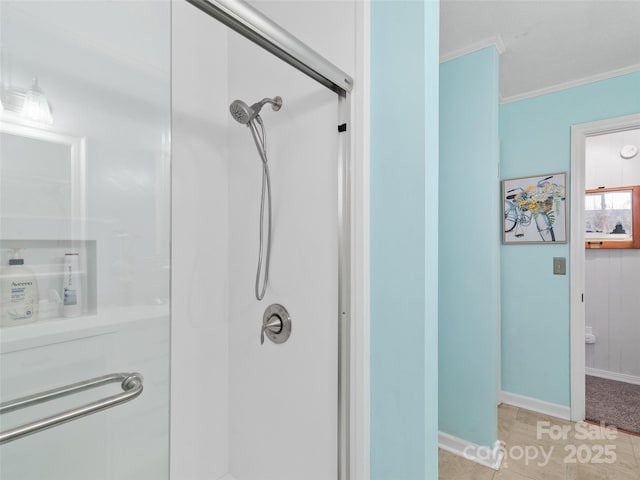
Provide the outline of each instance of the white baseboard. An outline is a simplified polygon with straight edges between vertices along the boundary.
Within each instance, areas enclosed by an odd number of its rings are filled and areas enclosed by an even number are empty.
[[[638,385],[640,385],[640,377],[603,370],[591,368],[586,367],[585,370],[586,375],[588,375],[618,381]]]
[[[439,439],[439,447],[444,450],[498,471],[504,457],[504,452],[501,442],[497,441],[493,447],[483,447],[443,432],[439,432],[438,441]]]
[[[570,407],[551,403],[529,397],[502,391],[499,395],[499,400],[503,403],[551,416],[566,420],[570,420],[571,416],[571,411]]]

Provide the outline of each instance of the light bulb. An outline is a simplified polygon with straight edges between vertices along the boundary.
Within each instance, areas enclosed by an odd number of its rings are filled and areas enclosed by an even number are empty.
[[[51,112],[47,99],[43,92],[38,85],[37,77],[36,78],[31,89],[26,92],[21,115],[24,118],[38,122],[49,124],[53,123]]]

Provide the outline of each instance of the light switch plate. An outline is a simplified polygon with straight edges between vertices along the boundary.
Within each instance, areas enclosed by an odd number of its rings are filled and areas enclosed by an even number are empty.
[[[553,271],[554,275],[566,275],[566,257],[554,257],[553,260]]]

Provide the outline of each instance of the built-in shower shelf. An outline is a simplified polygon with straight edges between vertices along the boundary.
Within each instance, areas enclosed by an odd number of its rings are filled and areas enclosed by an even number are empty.
[[[25,325],[6,327],[0,327],[0,351],[4,353],[58,343],[119,331],[126,329],[147,326],[148,322],[168,320],[169,314],[169,307],[167,303],[162,305],[150,305],[104,308],[95,314],[71,318],[57,318],[42,320]]]

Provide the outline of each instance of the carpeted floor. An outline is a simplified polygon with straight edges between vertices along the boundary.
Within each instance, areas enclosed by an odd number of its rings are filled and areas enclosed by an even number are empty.
[[[586,375],[586,418],[591,421],[602,422],[633,433],[640,434],[640,385],[637,385]]]

